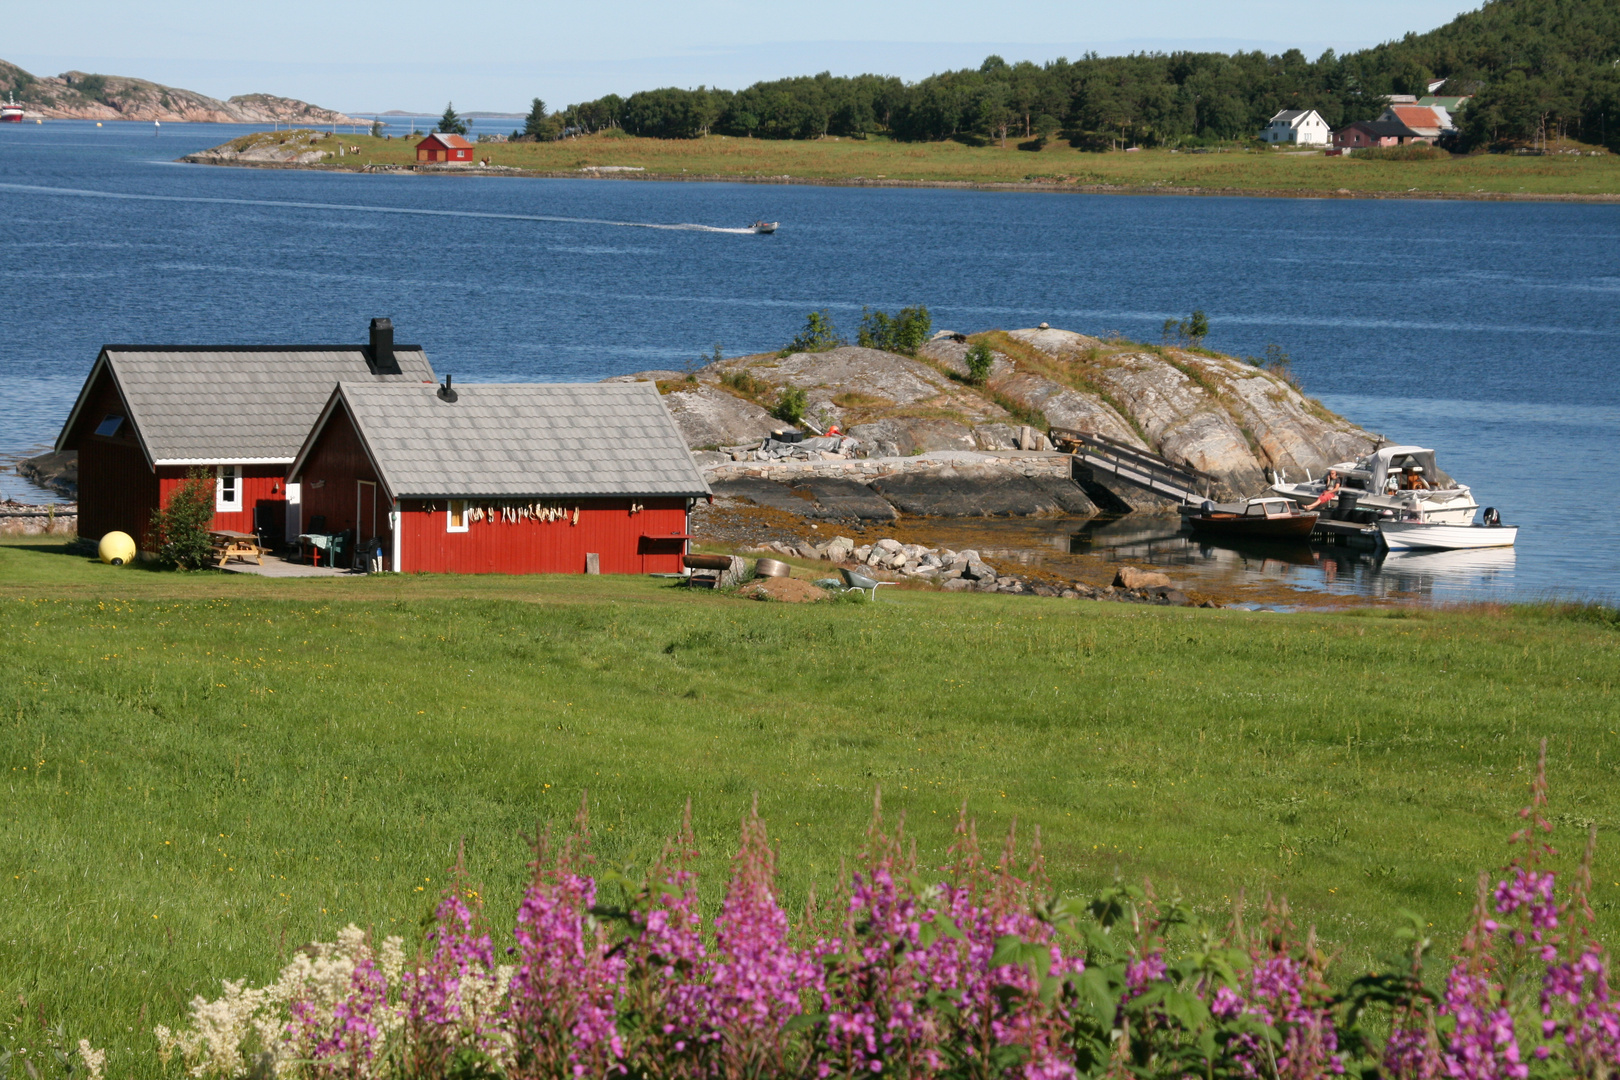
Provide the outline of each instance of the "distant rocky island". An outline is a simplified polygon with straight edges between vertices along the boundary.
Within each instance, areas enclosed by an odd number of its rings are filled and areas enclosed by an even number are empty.
[[[70,71],[54,77],[40,77],[0,59],[0,96],[9,96],[25,106],[28,116],[52,119],[128,120],[170,122],[273,123],[325,125],[366,124],[370,122],[294,99],[264,93],[244,94],[223,101],[199,93],[130,77]]]

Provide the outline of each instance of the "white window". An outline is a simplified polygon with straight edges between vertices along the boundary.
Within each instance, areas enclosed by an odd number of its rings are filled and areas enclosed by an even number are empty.
[[[449,500],[447,510],[447,533],[468,532],[468,508],[466,500]]]
[[[216,512],[240,512],[242,508],[242,466],[221,465],[216,468]]]

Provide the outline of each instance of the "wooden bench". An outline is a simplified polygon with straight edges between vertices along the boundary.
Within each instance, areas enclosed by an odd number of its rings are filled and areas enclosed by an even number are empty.
[[[210,534],[218,567],[223,568],[232,557],[245,561],[250,559],[262,567],[262,555],[269,550],[259,546],[257,535],[231,530],[215,530]]]

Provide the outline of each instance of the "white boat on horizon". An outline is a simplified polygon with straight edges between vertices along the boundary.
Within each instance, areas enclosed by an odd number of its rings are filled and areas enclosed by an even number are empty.
[[[750,230],[757,234],[773,234],[779,226],[779,222],[769,222],[761,220],[757,220],[749,226]]]

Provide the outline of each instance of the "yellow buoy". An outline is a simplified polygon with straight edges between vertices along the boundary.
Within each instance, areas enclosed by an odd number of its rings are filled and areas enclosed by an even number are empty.
[[[101,128],[102,124],[102,123],[97,121],[96,126]]]
[[[125,565],[134,560],[137,551],[135,543],[127,533],[115,531],[104,535],[98,546],[98,554],[102,562],[115,566]]]

